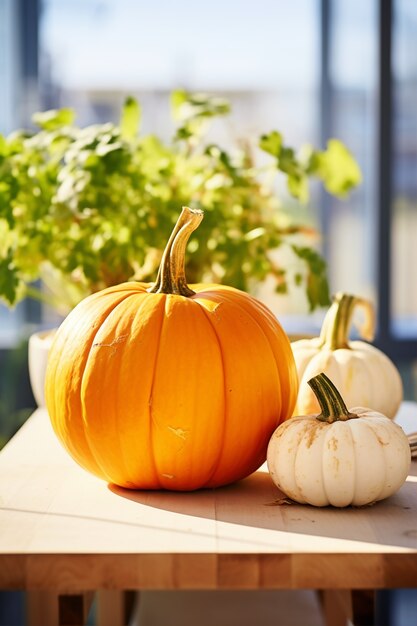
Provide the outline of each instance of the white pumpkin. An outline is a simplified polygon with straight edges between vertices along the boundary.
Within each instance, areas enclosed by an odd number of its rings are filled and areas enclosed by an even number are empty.
[[[349,332],[354,311],[357,306],[363,307],[365,314],[365,323],[359,328],[361,336],[369,341],[373,340],[375,323],[373,306],[368,300],[340,293],[335,298],[324,319],[320,337],[295,341],[291,343],[299,380],[299,392],[293,415],[303,415],[320,411],[319,405],[307,382],[320,372],[325,372],[331,379],[339,390],[348,406],[363,406],[370,407],[390,418],[395,416],[402,400],[403,392],[401,377],[393,362],[380,350],[363,341],[349,341]]]
[[[399,425],[380,413],[364,408],[347,409],[337,389],[326,375],[321,373],[309,382],[322,408],[322,414],[294,417],[281,424],[272,435],[267,452],[267,464],[272,480],[283,493],[295,501],[321,507],[329,505],[337,507],[366,505],[388,497],[398,490],[404,482],[410,469],[411,455],[408,439]]]

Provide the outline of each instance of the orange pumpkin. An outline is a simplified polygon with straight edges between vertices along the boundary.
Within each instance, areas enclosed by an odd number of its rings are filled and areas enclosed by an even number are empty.
[[[189,236],[202,220],[203,212],[184,208],[166,247],[155,285],[131,282],[105,289],[86,298],[69,315],[58,330],[49,355],[45,389],[47,405],[54,430],[68,451],[81,466],[103,479],[127,488],[187,490],[224,485],[249,475],[265,461],[268,441],[279,423],[291,416],[298,391],[297,375],[289,341],[275,317],[262,303],[245,293],[227,286],[205,284],[187,285],[184,270],[185,251]]]

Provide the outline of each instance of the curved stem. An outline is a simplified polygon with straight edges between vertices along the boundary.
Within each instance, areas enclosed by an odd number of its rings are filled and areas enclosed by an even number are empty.
[[[375,315],[373,305],[366,299],[343,293],[339,293],[334,296],[333,303],[330,307],[325,317],[322,327],[320,335],[321,342],[320,347],[332,350],[343,348],[349,348],[349,333],[355,308],[359,306],[363,308],[365,315],[364,323],[358,326],[361,337],[369,341],[373,340],[375,327]]]
[[[345,421],[359,416],[349,412],[343,399],[336,387],[328,377],[322,372],[307,382],[313,391],[319,403],[322,410],[321,414],[317,416],[318,420],[332,423],[339,420]]]
[[[192,296],[196,293],[189,288],[186,282],[185,271],[185,253],[188,240],[192,232],[198,227],[202,220],[204,214],[201,210],[184,207],[175,225],[164,251],[155,284],[147,290],[150,293],[161,293],[182,295],[186,297]]]

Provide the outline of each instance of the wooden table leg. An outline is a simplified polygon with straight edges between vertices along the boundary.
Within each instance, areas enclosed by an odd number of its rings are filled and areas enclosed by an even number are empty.
[[[138,599],[138,592],[111,590],[101,590],[97,592],[97,626],[125,626],[129,623],[133,608],[135,603]]]
[[[26,606],[27,622],[28,626],[57,626],[59,622],[58,594],[54,592],[44,591],[29,591],[26,595]]]
[[[93,597],[93,593],[89,592],[78,594],[66,595],[51,591],[31,591],[27,593],[27,622],[28,626],[84,626],[86,622]]]
[[[349,619],[353,624],[352,594],[350,590],[322,590],[321,597],[324,618],[326,626],[347,626]]]

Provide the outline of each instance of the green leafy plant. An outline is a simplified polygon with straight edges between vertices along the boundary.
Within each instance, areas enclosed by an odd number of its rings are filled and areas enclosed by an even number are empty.
[[[329,302],[325,263],[312,247],[300,245],[294,236],[306,230],[306,226],[291,222],[276,191],[275,176],[278,172],[286,182],[289,194],[302,203],[308,202],[310,178],[319,178],[330,193],[342,197],[360,182],[360,170],[343,143],[332,139],[324,152],[305,146],[298,152],[285,145],[283,136],[275,131],[261,137],[257,147],[242,142],[232,152],[208,141],[206,132],[212,118],[229,114],[229,104],[222,99],[176,91],[170,96],[175,127],[172,142],[164,143],[156,135],[140,135],[141,105],[131,97],[126,100],[119,125],[109,123],[79,128],[74,123],[75,113],[67,108],[33,115],[38,131],[19,131],[7,137],[0,136],[0,297],[10,306],[26,296],[45,298],[61,311],[68,310],[89,293],[126,280],[154,280],[164,245],[182,204],[205,210],[205,220],[189,244],[187,260],[187,282],[223,282],[244,290],[272,275],[278,292],[285,293],[288,287],[287,268],[275,261],[273,251],[283,245],[290,246],[300,263],[300,270],[293,279],[305,286],[311,309]],[[262,166],[256,166],[253,154],[259,149],[265,153]],[[38,290],[39,278],[47,288]]]

